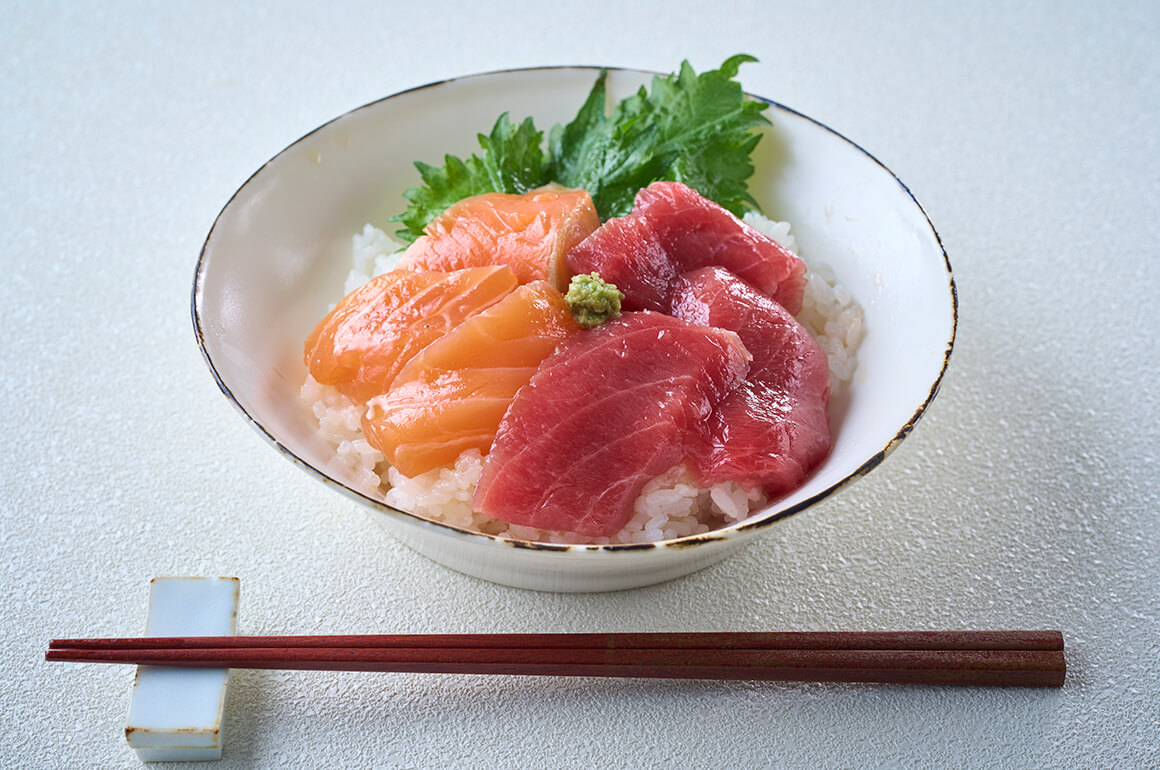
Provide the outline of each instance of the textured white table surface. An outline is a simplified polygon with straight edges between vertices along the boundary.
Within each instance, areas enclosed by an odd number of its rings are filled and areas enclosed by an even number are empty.
[[[233,680],[224,757],[218,767],[1155,767],[1160,765],[1160,429],[1157,299],[1160,243],[1160,7],[1153,2],[1068,4],[865,4],[667,3],[508,6],[378,2],[336,9],[326,4],[5,3],[0,10],[0,433],[6,453],[0,472],[2,767],[136,767],[123,735],[132,670],[43,663],[49,637],[138,634],[144,626],[148,579],[167,574],[238,575],[242,633],[978,628],[1062,628],[1069,648],[1070,677],[1062,691],[241,672]],[[485,584],[430,563],[387,538],[362,510],[300,472],[262,442],[218,392],[195,346],[187,305],[196,254],[218,210],[253,170],[287,144],[336,114],[401,89],[468,72],[542,64],[608,64],[668,71],[686,56],[702,70],[741,50],[762,59],[741,72],[747,88],[799,109],[854,139],[894,170],[924,204],[952,259],[962,304],[958,344],[940,396],[911,438],[878,471],[820,507],[784,522],[739,555],[689,578],[642,590],[600,595],[544,595]]]

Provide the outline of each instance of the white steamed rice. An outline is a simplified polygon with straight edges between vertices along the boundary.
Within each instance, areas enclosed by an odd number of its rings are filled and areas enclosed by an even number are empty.
[[[478,450],[465,451],[451,466],[408,478],[389,465],[382,454],[366,442],[361,430],[362,408],[329,386],[319,384],[308,375],[300,393],[318,422],[320,437],[335,448],[335,462],[349,473],[361,488],[380,491],[388,504],[416,515],[478,532],[515,539],[559,543],[622,544],[653,542],[702,533],[742,520],[769,500],[761,489],[747,491],[733,481],[699,489],[689,468],[681,464],[647,483],[635,503],[633,515],[622,530],[610,538],[586,538],[575,534],[540,530],[497,521],[471,510],[472,495],[484,462]],[[807,258],[807,281],[799,321],[810,331],[829,359],[832,398],[843,391],[854,375],[863,331],[863,310],[835,280],[827,265],[811,264]],[[346,293],[394,267],[404,244],[369,224],[352,239],[353,266],[343,286]],[[774,221],[752,211],[744,216],[747,223],[796,253],[796,244],[788,223]]]

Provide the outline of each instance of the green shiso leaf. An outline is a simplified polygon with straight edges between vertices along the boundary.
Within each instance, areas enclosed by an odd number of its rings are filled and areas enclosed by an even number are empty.
[[[531,118],[526,118],[518,127],[511,123],[505,112],[499,117],[489,136],[479,135],[478,140],[483,150],[482,162],[494,192],[523,193],[544,185],[544,155],[541,149],[543,134],[536,129]]]
[[[738,215],[758,206],[749,194],[747,181],[755,170],[749,157],[762,136],[753,130],[770,122],[763,114],[769,104],[745,99],[740,85],[735,79],[741,64],[756,59],[746,55],[736,55],[725,61],[720,69],[697,76],[687,62],[683,62],[678,75],[654,79],[650,100],[658,107],[655,117],[660,145],[656,153],[670,161],[664,178],[684,183]]]
[[[748,180],[754,170],[750,157],[761,136],[756,129],[770,122],[762,113],[769,105],[746,99],[736,77],[741,64],[757,60],[741,53],[726,60],[719,69],[697,74],[686,60],[674,74],[654,78],[649,89],[643,87],[607,112],[606,71],[602,71],[576,117],[566,125],[555,125],[549,132],[545,150],[542,134],[528,117],[516,126],[505,112],[496,122],[490,134],[477,137],[482,151],[466,160],[447,154],[442,168],[416,162],[422,184],[406,191],[407,209],[391,220],[404,225],[398,234],[409,242],[422,234],[423,227],[457,200],[485,192],[522,193],[553,181],[568,187],[588,189],[602,220],[629,213],[636,191],[657,180],[681,181],[738,215],[757,205],[748,192]]]
[[[605,88],[606,72],[602,71],[588,98],[575,119],[566,126],[556,125],[549,134],[550,172],[555,180],[567,187],[587,189],[602,220],[629,213],[636,192],[662,176],[667,163],[653,153],[657,143],[657,126],[639,114],[621,114],[618,107],[611,117],[605,115],[606,93]]]
[[[396,235],[409,242],[421,235],[424,227],[450,205],[466,197],[489,192],[523,193],[545,184],[542,146],[543,134],[535,128],[531,118],[527,118],[517,127],[511,122],[507,113],[502,113],[488,135],[478,134],[478,141],[483,151],[481,155],[472,155],[465,161],[453,155],[445,155],[442,168],[416,161],[422,184],[407,190],[403,195],[409,202],[405,211],[390,220],[404,225]]]

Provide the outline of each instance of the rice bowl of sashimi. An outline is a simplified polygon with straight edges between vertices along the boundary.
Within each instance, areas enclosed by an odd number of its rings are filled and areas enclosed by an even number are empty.
[[[501,584],[542,590],[601,591],[646,585],[684,575],[718,561],[779,520],[810,507],[875,468],[908,433],[936,394],[953,346],[957,303],[950,265],[932,224],[907,188],[871,155],[821,124],[778,104],[736,92],[745,116],[691,147],[664,138],[681,133],[663,118],[639,139],[653,149],[611,147],[626,109],[664,114],[666,98],[696,114],[698,91],[735,75],[741,56],[698,78],[687,65],[667,79],[638,71],[576,67],[505,71],[455,79],[403,92],[342,115],[292,144],[253,174],[219,214],[201,253],[194,282],[193,317],[199,345],[220,388],[263,437],[301,468],[372,510],[372,517],[406,545],[448,567]]]

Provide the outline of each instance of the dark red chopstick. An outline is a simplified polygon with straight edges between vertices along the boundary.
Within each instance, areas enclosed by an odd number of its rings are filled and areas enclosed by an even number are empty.
[[[1066,672],[1062,635],[1057,631],[955,631],[947,632],[810,632],[567,634],[517,634],[206,637],[52,640],[46,660],[200,667],[451,673],[776,680],[1034,686],[1062,686]]]
[[[187,647],[205,649],[261,647],[266,648],[379,648],[540,649],[771,649],[868,650],[1063,650],[1062,633],[1052,630],[1030,631],[746,632],[568,633],[494,634],[418,634],[183,637],[60,639],[50,641],[50,649],[159,649]]]

